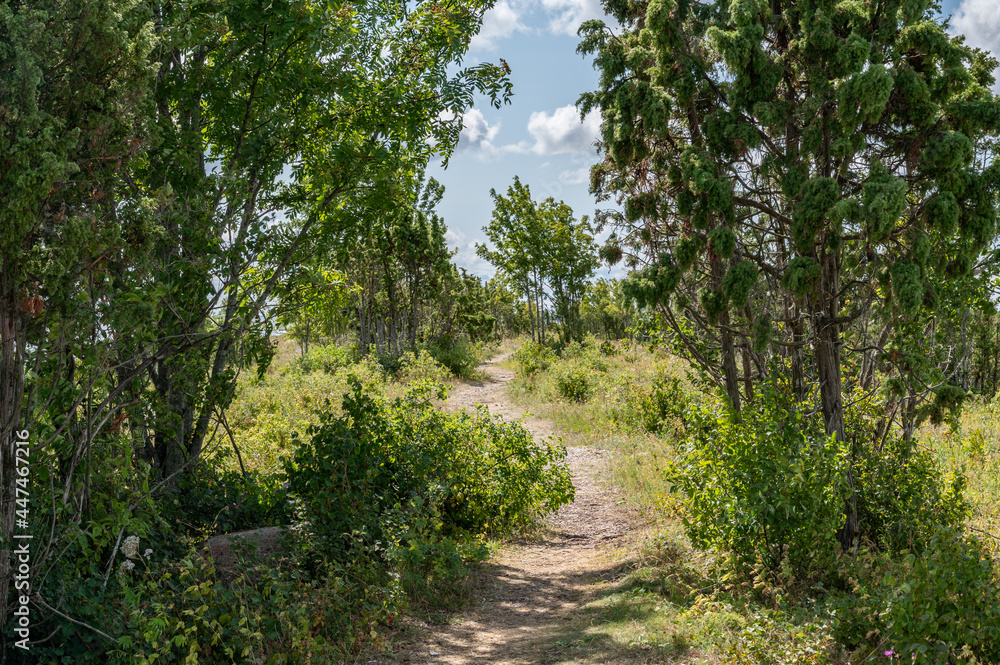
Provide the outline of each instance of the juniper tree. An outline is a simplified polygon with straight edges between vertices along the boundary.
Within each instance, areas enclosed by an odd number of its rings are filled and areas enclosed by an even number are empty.
[[[704,3],[687,0],[605,0],[605,8],[624,28],[617,36],[598,20],[583,25],[581,52],[596,54],[601,89],[581,97],[581,111],[600,108],[605,161],[592,170],[592,190],[601,197],[621,196],[625,213],[612,217],[625,250],[638,259],[629,290],[640,302],[661,307],[693,357],[722,385],[737,410],[740,400],[737,353],[743,354],[744,383],[762,371],[769,347],[783,349],[804,398],[802,376],[808,371],[818,384],[819,404],[828,432],[844,440],[844,332],[861,321],[880,322],[882,334],[855,340],[858,354],[874,351],[876,360],[925,393],[941,375],[935,363],[918,361],[936,350],[918,341],[934,317],[975,272],[996,234],[999,165],[981,163],[983,141],[1000,127],[1000,106],[990,91],[995,60],[948,35],[931,1],[737,0]],[[857,531],[851,506],[841,537],[849,545]],[[956,392],[938,388],[939,407],[954,404]]]
[[[6,2],[0,5],[0,174],[0,549],[0,623],[6,620],[10,572],[9,545],[15,517],[15,432],[29,430],[32,453],[49,454],[42,444],[46,433],[36,426],[25,404],[37,400],[37,392],[26,379],[26,363],[37,373],[45,360],[58,370],[47,375],[49,390],[62,389],[72,379],[75,366],[72,350],[96,330],[99,316],[93,294],[103,293],[108,281],[102,278],[108,257],[124,254],[142,225],[120,217],[114,190],[142,135],[140,117],[152,77],[147,56],[153,45],[149,12],[132,2],[78,0],[43,2]],[[72,426],[81,402],[73,396],[71,409],[56,415],[54,427]],[[90,283],[90,293],[82,298],[77,289]],[[8,655],[4,642],[0,662]]]

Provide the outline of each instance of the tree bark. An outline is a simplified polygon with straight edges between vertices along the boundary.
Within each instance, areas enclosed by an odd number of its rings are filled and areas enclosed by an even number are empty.
[[[736,349],[732,333],[730,331],[730,319],[727,307],[719,316],[722,365],[726,392],[732,407],[738,415],[741,410],[741,396],[736,358]],[[711,276],[714,288],[720,289],[725,269],[721,258],[712,251],[710,259]]]
[[[18,306],[15,286],[11,282],[11,270],[5,264],[0,272],[0,541],[10,543],[13,535],[15,522],[16,476],[15,440],[19,437],[18,427],[22,419],[24,392],[24,375],[26,340],[25,317]],[[9,546],[0,550],[0,620],[6,623],[9,609],[8,596],[12,572],[11,561],[12,552]]]
[[[846,440],[842,394],[840,351],[840,323],[836,322],[839,312],[839,263],[836,253],[822,252],[819,257],[821,272],[820,294],[813,306],[812,316],[814,343],[818,379],[820,383],[821,406],[827,434],[833,435],[841,442]],[[844,501],[845,523],[838,534],[838,538],[845,550],[852,548],[859,533],[856,506],[856,491],[850,461],[846,470],[848,491]]]

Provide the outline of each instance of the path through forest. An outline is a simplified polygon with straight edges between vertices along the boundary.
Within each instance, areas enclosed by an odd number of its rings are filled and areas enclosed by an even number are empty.
[[[473,664],[605,663],[616,660],[605,648],[573,648],[589,640],[581,633],[580,612],[597,591],[597,583],[615,576],[618,565],[611,554],[617,541],[626,535],[632,520],[613,491],[601,481],[608,453],[588,447],[571,447],[567,458],[576,490],[576,500],[545,520],[546,528],[535,540],[518,541],[505,548],[487,564],[470,606],[445,625],[429,627],[432,635],[410,651],[410,663]],[[499,366],[503,355],[481,366],[489,378],[455,386],[445,408],[457,410],[483,404],[509,421],[520,419],[522,411],[510,403],[504,389],[514,373]],[[547,420],[529,417],[524,423],[537,439],[553,435],[553,424]]]

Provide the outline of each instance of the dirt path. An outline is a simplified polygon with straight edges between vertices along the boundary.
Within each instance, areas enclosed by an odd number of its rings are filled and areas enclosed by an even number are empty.
[[[631,520],[629,514],[618,506],[615,494],[600,480],[606,465],[605,452],[585,447],[568,448],[568,461],[576,491],[576,500],[546,520],[547,530],[536,540],[511,544],[489,563],[470,609],[453,618],[448,625],[432,627],[430,639],[410,652],[410,662],[455,665],[478,663],[503,664],[575,663],[607,662],[598,652],[574,657],[565,647],[582,639],[578,611],[589,601],[596,583],[613,576],[616,565],[608,554],[617,540],[626,534]],[[482,403],[508,420],[518,420],[523,413],[506,399],[505,386],[513,377],[513,373],[497,365],[505,358],[500,357],[482,366],[490,380],[465,383],[454,388],[445,408],[458,409]],[[529,417],[524,424],[537,437],[549,437],[554,432],[551,421]]]

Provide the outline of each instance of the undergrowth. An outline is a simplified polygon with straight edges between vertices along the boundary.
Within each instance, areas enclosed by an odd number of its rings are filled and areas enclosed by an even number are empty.
[[[629,555],[631,562],[587,609],[586,640],[650,649],[666,658],[711,663],[983,663],[1000,661],[1000,599],[993,533],[997,533],[1000,421],[997,404],[972,403],[955,429],[927,426],[909,443],[896,432],[876,442],[868,436],[879,415],[876,400],[861,395],[848,412],[848,441],[840,444],[828,437],[814,415],[796,406],[779,367],[735,420],[679,359],[627,342],[590,342],[557,349],[526,343],[510,361],[519,374],[510,389],[512,396],[536,414],[554,419],[568,443],[612,449],[612,479],[648,520],[651,537]],[[845,553],[835,538],[844,521],[844,500],[852,497],[861,518],[862,538],[857,549]],[[846,469],[852,468],[853,493],[847,483]]]

